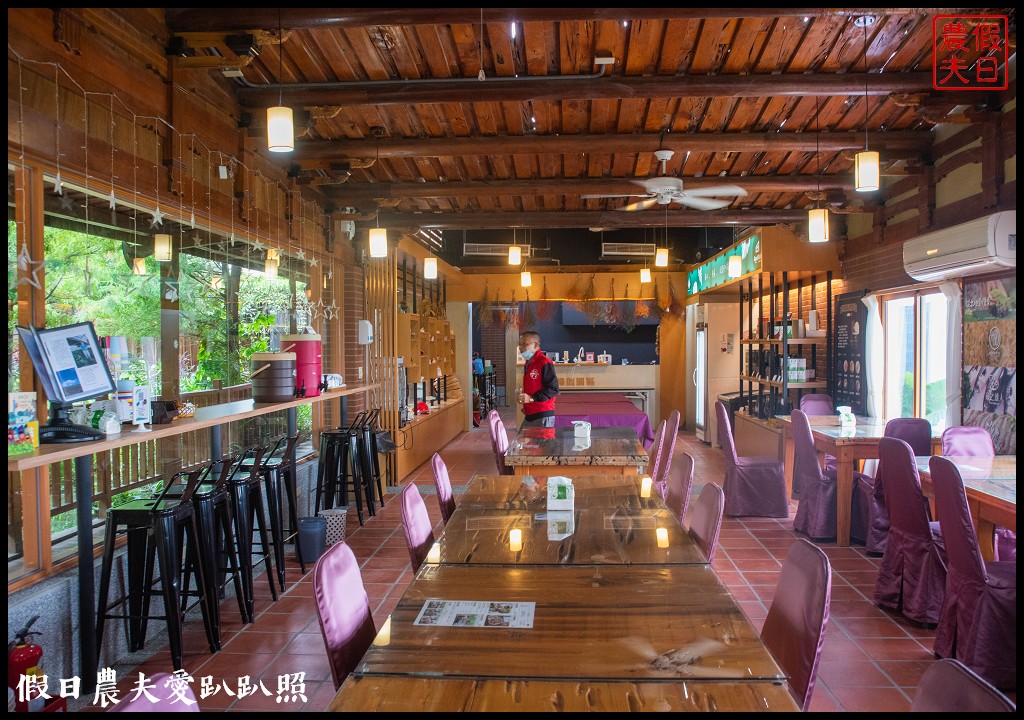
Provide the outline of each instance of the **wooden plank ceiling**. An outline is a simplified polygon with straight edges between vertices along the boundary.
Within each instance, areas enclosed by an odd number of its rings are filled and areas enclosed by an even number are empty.
[[[264,135],[264,108],[282,101],[297,111],[296,151],[273,158],[323,194],[340,219],[372,220],[411,232],[428,228],[461,239],[476,230],[522,228],[535,232],[571,228],[617,229],[730,228],[781,223],[804,227],[807,208],[819,201],[840,213],[869,210],[880,198],[853,192],[853,157],[866,143],[881,153],[884,175],[922,174],[929,163],[936,122],[972,122],[994,99],[987,94],[932,91],[932,15],[957,9],[861,9],[491,8],[263,9],[187,8],[166,10],[179,64],[242,77],[225,78],[252,116],[251,133]],[[649,196],[640,182],[663,175],[681,180],[684,192],[723,184],[744,190],[715,196],[727,206],[705,211],[673,202],[623,211]],[[675,151],[662,168],[653,153],[659,149]],[[633,239],[643,230],[606,235],[609,240]],[[866,32],[854,22],[866,13],[875,19]]]

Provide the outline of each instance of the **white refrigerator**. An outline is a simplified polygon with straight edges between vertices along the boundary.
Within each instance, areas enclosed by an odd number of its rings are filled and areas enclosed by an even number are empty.
[[[687,307],[687,335],[688,339],[687,364],[688,379],[692,384],[688,395],[688,417],[694,418],[694,428],[697,439],[715,446],[719,446],[718,437],[717,418],[714,408],[719,395],[738,391],[740,387],[739,314],[739,303],[700,303]]]

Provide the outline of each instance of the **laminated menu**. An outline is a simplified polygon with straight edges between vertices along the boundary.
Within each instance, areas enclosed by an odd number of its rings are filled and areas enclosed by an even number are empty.
[[[427,625],[451,627],[532,628],[536,603],[530,602],[447,600],[432,597],[425,602],[414,623],[416,625]]]

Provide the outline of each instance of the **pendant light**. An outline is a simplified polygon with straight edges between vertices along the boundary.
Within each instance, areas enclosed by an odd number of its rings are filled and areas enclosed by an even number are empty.
[[[436,279],[438,275],[438,262],[436,257],[427,257],[424,259],[423,270],[423,277],[426,279]]]
[[[522,248],[519,246],[514,244],[509,246],[508,251],[508,264],[512,265],[516,265],[520,264],[522,255]]]
[[[532,283],[532,275],[530,271],[525,270],[521,272],[521,287],[531,287]]]
[[[829,241],[829,220],[827,208],[817,208],[818,199],[820,195],[820,119],[817,95],[815,99],[816,149],[817,168],[816,172],[818,179],[817,184],[818,190],[815,201],[815,207],[808,211],[808,235],[810,243],[823,243]]]
[[[880,161],[878,151],[869,151],[868,138],[869,99],[867,83],[868,65],[867,66],[868,28],[874,23],[875,17],[868,15],[862,15],[855,19],[854,24],[864,30],[864,56],[865,90],[864,102],[865,110],[865,143],[864,150],[856,154],[855,161],[855,190],[859,192],[870,192],[877,191],[880,186]]]
[[[172,259],[172,235],[160,233],[154,235],[154,257],[157,262],[170,262]]]
[[[133,261],[132,270],[133,274],[143,276],[147,274],[145,259],[141,257],[136,257]]]
[[[279,73],[278,77],[279,91],[279,106],[269,107],[267,111],[267,126],[268,148],[270,152],[290,152],[294,150],[294,132],[293,113],[292,109],[283,105],[283,34],[281,14],[281,10],[279,7]]]
[[[370,229],[368,234],[370,258],[382,258],[387,257],[388,250],[387,245],[387,232],[385,228],[381,228],[379,222],[379,212],[380,206],[378,198],[376,209],[376,227]],[[377,139],[375,168],[379,169],[379,151],[380,139],[384,132],[384,128],[375,126],[370,129]]]
[[[640,270],[640,283],[647,283],[651,282],[651,270],[647,267],[645,267]]]
[[[742,274],[742,257],[739,255],[731,255],[728,259],[728,279],[734,279],[739,278]]]
[[[664,228],[665,234],[664,236],[666,247],[660,247],[656,249],[655,264],[656,267],[668,267],[669,262],[668,233],[668,204],[665,207],[665,224]]]

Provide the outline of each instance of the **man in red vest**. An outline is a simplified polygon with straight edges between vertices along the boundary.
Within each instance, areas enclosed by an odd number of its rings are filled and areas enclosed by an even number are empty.
[[[525,418],[522,427],[532,426],[553,428],[555,420],[555,398],[559,392],[559,386],[553,362],[540,350],[540,335],[533,331],[526,331],[520,335],[519,349],[525,361],[523,383],[518,399],[521,404]]]

